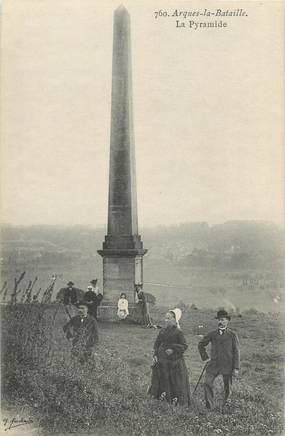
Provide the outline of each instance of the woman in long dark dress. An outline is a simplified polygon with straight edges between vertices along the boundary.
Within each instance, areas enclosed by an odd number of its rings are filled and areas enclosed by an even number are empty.
[[[152,368],[152,374],[151,385],[148,392],[153,397],[161,400],[165,400],[174,404],[186,405],[190,405],[190,394],[189,377],[183,354],[187,348],[185,338],[179,326],[179,319],[181,316],[181,309],[175,309],[167,312],[165,318],[166,327],[161,329],[154,344],[154,362]]]
[[[149,312],[149,308],[147,300],[145,294],[142,289],[142,285],[140,283],[139,285],[135,285],[135,291],[137,294],[137,298],[138,314],[139,322],[142,326],[147,327],[151,327],[152,325]]]

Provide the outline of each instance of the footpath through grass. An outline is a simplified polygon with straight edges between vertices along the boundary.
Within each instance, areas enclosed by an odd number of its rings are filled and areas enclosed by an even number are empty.
[[[2,409],[12,407],[16,410],[25,406],[33,418],[38,429],[36,434],[53,434],[134,435],[244,435],[283,434],[283,329],[281,316],[277,314],[264,314],[250,311],[232,319],[231,326],[239,334],[241,349],[241,366],[240,377],[234,381],[231,402],[222,412],[220,405],[222,385],[219,379],[216,385],[216,408],[208,413],[204,406],[202,384],[197,390],[190,408],[175,407],[147,398],[147,388],[150,380],[152,348],[158,330],[121,323],[99,323],[100,343],[93,361],[80,367],[70,360],[70,345],[66,340],[61,328],[66,321],[66,315],[62,307],[57,305],[44,306],[18,305],[4,307],[2,311]],[[185,358],[189,372],[192,392],[203,367],[197,349],[199,336],[216,327],[215,311],[192,311],[185,306],[181,325],[189,345]],[[163,326],[164,308],[156,308],[153,312],[154,321]]]

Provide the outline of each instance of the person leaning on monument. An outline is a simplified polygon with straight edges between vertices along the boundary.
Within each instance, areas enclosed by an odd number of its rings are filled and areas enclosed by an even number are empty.
[[[219,375],[222,375],[224,384],[224,401],[223,405],[225,405],[229,397],[231,392],[232,376],[237,376],[239,372],[240,360],[240,353],[238,336],[234,331],[228,328],[230,317],[226,311],[222,309],[217,312],[218,328],[204,336],[204,338],[199,342],[198,347],[202,360],[205,361],[209,359],[206,347],[210,342],[211,346],[211,357],[206,367],[206,373],[205,377],[204,388],[206,406],[209,410],[213,408],[214,398],[213,386],[215,378]]]
[[[69,322],[63,326],[63,330],[65,333],[68,340],[72,342],[72,356],[78,359],[80,363],[86,362],[92,355],[95,346],[99,340],[98,327],[96,319],[88,314],[88,307],[85,301],[78,302],[78,310],[79,314],[71,318]]]
[[[148,303],[145,294],[142,289],[142,284],[139,284],[135,285],[135,290],[137,297],[137,303],[139,307],[140,317],[140,322],[142,326],[146,327],[150,327],[153,325],[152,324],[150,316]]]
[[[87,290],[84,295],[83,299],[86,303],[88,308],[88,314],[92,316],[96,319],[97,319],[97,310],[103,298],[103,295],[101,294],[99,289],[97,285],[97,279],[90,280],[90,284],[87,288]]]

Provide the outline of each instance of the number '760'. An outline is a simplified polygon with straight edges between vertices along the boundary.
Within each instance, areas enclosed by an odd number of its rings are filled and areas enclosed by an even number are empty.
[[[154,15],[156,19],[159,17],[167,17],[168,15],[167,11],[166,11],[158,10],[160,11],[156,11],[155,10]]]

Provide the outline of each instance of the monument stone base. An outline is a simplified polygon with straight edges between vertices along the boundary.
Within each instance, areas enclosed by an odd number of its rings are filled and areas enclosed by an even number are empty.
[[[125,293],[127,299],[129,304],[129,311],[130,313],[127,319],[134,321],[140,318],[136,301],[135,284],[142,284],[143,258],[144,251],[141,253],[136,250],[125,250],[107,251],[103,250],[99,252],[103,258],[103,300],[98,309],[98,319],[111,321],[118,320],[117,311],[117,303],[120,297],[121,293]]]

